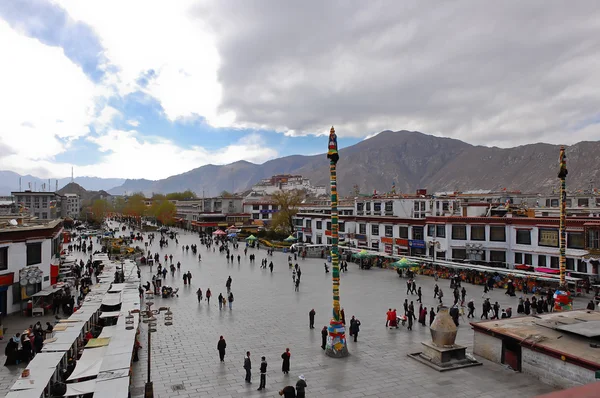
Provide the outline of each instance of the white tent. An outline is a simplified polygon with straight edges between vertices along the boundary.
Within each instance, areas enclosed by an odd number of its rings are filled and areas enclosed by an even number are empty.
[[[76,396],[80,395],[93,393],[95,390],[96,380],[82,381],[84,382],[72,383],[66,384],[67,388],[66,392],[63,397]]]
[[[69,376],[68,381],[76,379],[94,376],[97,376],[100,370],[103,358],[108,347],[104,346],[103,347],[84,349],[82,356],[77,362],[73,373]]]
[[[111,312],[102,312],[100,316],[101,319],[112,317],[116,317],[120,316],[121,312],[122,311],[113,311]]]
[[[123,377],[119,378],[106,380],[98,380],[95,387],[94,397],[128,398],[129,394],[129,377]]]
[[[116,332],[117,334],[117,326],[115,325],[113,326],[105,326],[102,330],[98,338],[107,338],[112,337]]]

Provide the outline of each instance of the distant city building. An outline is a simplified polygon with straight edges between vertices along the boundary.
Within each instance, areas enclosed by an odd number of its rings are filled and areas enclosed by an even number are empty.
[[[64,213],[67,217],[76,218],[79,216],[81,209],[81,201],[79,195],[75,194],[68,193],[63,195],[61,208],[63,209]]]
[[[14,199],[15,213],[20,214],[29,214],[42,220],[50,220],[62,217],[63,216],[61,206],[61,196],[54,192],[42,192],[26,190],[22,192],[13,192],[11,193]]]
[[[250,219],[250,214],[244,213],[243,201],[243,197],[233,196],[221,196],[219,197],[183,200],[179,200],[175,202],[177,211],[176,216],[176,220],[180,225],[190,229],[201,231],[211,231],[217,228],[226,228],[232,225],[242,225]]]
[[[278,191],[304,190],[309,196],[320,196],[328,194],[325,186],[314,186],[310,184],[310,180],[299,175],[276,175],[269,178],[263,179],[251,188],[252,192],[264,195],[271,195]]]

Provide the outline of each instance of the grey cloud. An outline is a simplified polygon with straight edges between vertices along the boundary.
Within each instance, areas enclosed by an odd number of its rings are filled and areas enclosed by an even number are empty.
[[[321,133],[334,123],[340,135],[364,136],[382,130],[410,129],[464,139],[470,142],[505,146],[538,141],[571,143],[575,138],[600,139],[599,119],[600,95],[595,89],[600,81],[600,10],[596,2],[520,1],[495,2],[441,2],[315,1],[300,2],[222,1],[192,11],[214,30],[221,59],[219,79],[223,87],[222,111],[235,111],[238,122],[299,133]]]

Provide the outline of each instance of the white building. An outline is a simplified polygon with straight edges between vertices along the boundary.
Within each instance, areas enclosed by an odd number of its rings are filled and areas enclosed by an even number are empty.
[[[62,234],[63,228],[61,220],[54,220],[45,223],[30,221],[23,221],[21,225],[13,226],[5,222],[0,222],[0,312],[7,314],[19,311],[22,305],[26,308],[26,303],[33,294],[51,285],[51,264],[58,266],[62,242]],[[34,280],[29,283],[21,285],[19,278],[20,271],[26,267],[33,269],[39,269],[42,275],[38,282]]]
[[[253,193],[261,195],[271,195],[276,192],[281,191],[303,190],[310,196],[318,197],[327,194],[327,188],[324,186],[315,186],[311,185],[310,180],[298,175],[276,175],[269,178],[263,179],[251,188]]]
[[[16,207],[16,212],[22,214],[29,214],[42,220],[51,220],[61,216],[60,196],[54,192],[40,192],[27,190],[22,192],[13,192],[11,193],[14,198],[14,202]]]
[[[72,218],[76,218],[79,216],[81,209],[81,203],[79,195],[71,193],[63,194],[61,207],[63,208],[64,215]]]

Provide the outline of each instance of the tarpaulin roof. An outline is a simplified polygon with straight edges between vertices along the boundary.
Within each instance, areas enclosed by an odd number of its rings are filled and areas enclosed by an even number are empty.
[[[99,348],[84,349],[81,358],[77,362],[74,370],[67,380],[73,380],[86,377],[97,376],[100,370],[103,358],[107,348],[105,347],[97,347]]]
[[[98,380],[95,388],[94,397],[126,398],[129,396],[129,377],[124,377],[120,378],[107,380]]]
[[[66,397],[88,394],[95,392],[96,380],[89,380],[85,381],[76,383],[70,383],[66,384],[67,388],[66,393],[62,396]]]

